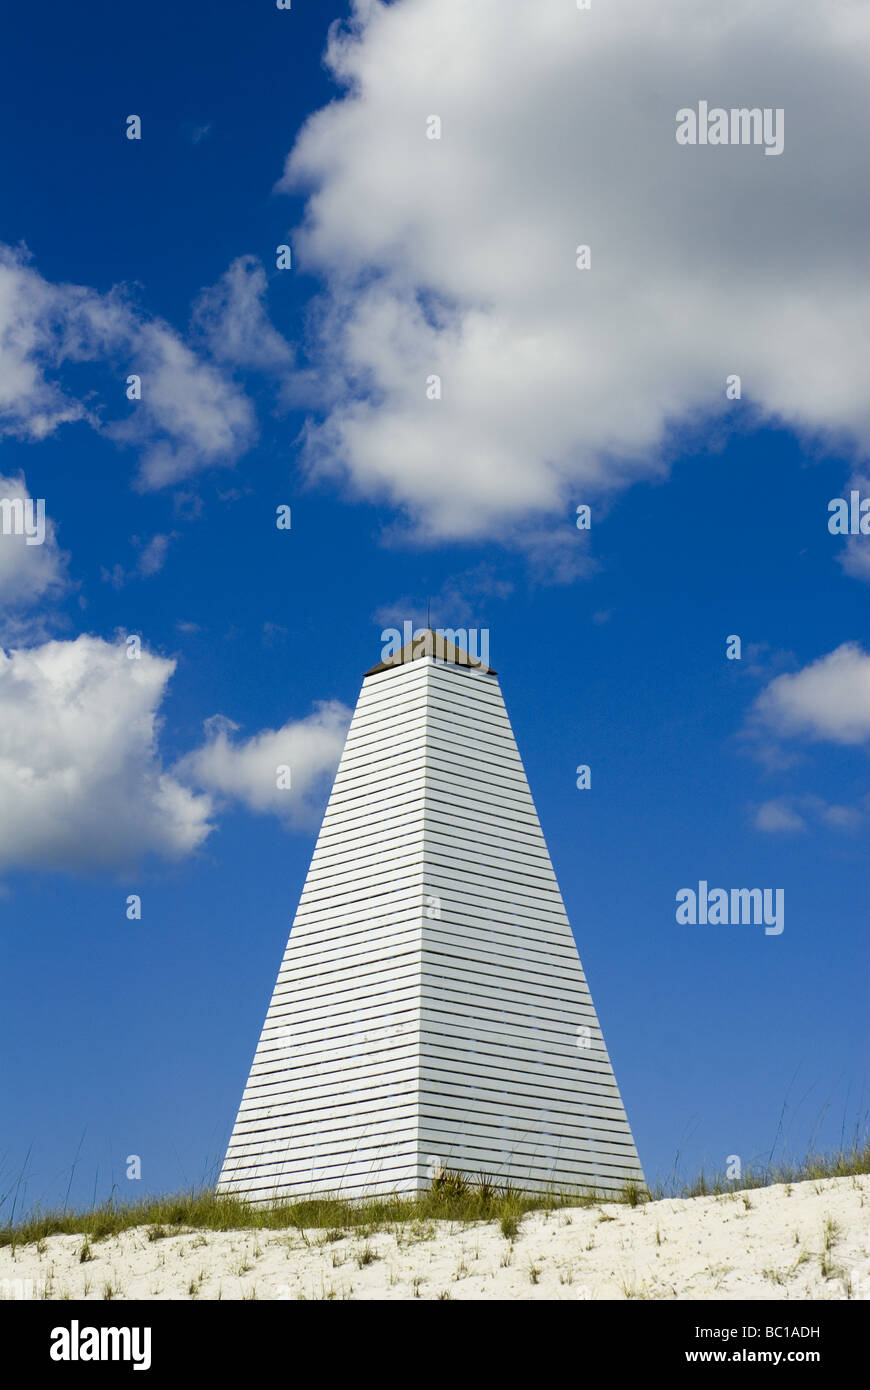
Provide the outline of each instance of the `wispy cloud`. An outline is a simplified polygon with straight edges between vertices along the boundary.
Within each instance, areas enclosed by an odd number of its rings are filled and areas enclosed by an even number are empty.
[[[232,465],[254,442],[258,434],[253,406],[239,386],[217,364],[198,355],[167,322],[146,315],[120,287],[104,295],[83,286],[50,283],[37,272],[25,251],[0,246],[0,432],[38,441],[70,421],[84,421],[119,445],[135,447],[139,456],[137,483],[144,491],[173,484],[205,468]],[[94,383],[79,399],[61,371],[66,364],[94,364]],[[130,377],[139,377],[139,398],[127,394],[138,389]]]
[[[818,796],[805,794],[770,799],[754,808],[753,817],[756,828],[769,834],[799,834],[807,831],[811,822],[833,830],[851,832],[858,829],[866,820],[865,808],[827,802]]]
[[[6,523],[0,516],[0,639],[20,640],[27,634],[33,640],[44,634],[48,616],[45,605],[61,597],[69,589],[68,566],[69,557],[58,546],[55,523],[46,508],[44,518],[44,535],[40,544],[29,543],[23,531],[12,528],[13,512],[7,508],[10,521]],[[0,476],[0,505],[6,503],[34,508],[41,499],[32,499],[23,473],[13,477]],[[33,609],[40,604],[40,611],[35,616]]]

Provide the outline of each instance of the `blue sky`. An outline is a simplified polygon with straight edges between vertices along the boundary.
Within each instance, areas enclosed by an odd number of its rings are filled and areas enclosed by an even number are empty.
[[[226,1145],[362,674],[380,655],[382,628],[426,614],[442,626],[484,627],[647,1176],[767,1158],[786,1104],[776,1153],[836,1145],[866,1123],[870,664],[867,612],[870,538],[830,535],[827,502],[853,488],[870,497],[859,143],[848,139],[865,93],[855,35],[833,24],[821,48],[807,16],[783,32],[741,3],[716,43],[673,2],[642,61],[643,7],[596,19],[545,0],[536,13],[421,0],[358,8],[357,27],[324,64],[328,27],[343,7],[155,3],[146,11],[50,4],[8,18],[0,70],[0,495],[44,498],[49,528],[42,547],[0,535],[0,897],[1,1195],[18,1190],[18,1206],[64,1199],[77,1151],[70,1201],[170,1189],[208,1176]],[[673,112],[705,97],[786,109],[784,153],[678,148]],[[784,888],[786,930],[676,924],[674,894],[704,878],[713,886]],[[277,749],[295,768],[291,800],[269,787]],[[727,373],[742,373],[742,399],[725,402]],[[131,688],[126,636],[144,648]],[[425,119],[443,113],[443,139],[426,142]],[[578,242],[592,244],[592,271],[574,268]],[[443,377],[443,401],[425,399],[429,371]],[[126,377],[139,369],[143,400],[126,400]],[[125,1179],[126,1155],[142,1156],[142,1181]],[[588,534],[573,524],[580,502],[594,509]],[[142,117],[142,141],[125,139],[128,114]],[[125,918],[127,894],[141,896],[142,920]],[[575,788],[577,764],[592,767],[592,789]],[[293,247],[293,269],[276,269],[278,245]],[[728,635],[742,637],[742,660],[726,660]],[[289,532],[274,525],[279,505],[293,508]],[[816,93],[839,95],[812,121]]]

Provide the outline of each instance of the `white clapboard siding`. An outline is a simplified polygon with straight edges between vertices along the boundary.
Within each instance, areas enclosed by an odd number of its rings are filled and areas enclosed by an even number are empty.
[[[424,1189],[440,1166],[474,1177],[484,1173],[520,1188],[615,1191],[644,1177],[495,674],[424,654],[365,677],[221,1173],[218,1188],[256,1202],[332,1192],[350,1196]]]

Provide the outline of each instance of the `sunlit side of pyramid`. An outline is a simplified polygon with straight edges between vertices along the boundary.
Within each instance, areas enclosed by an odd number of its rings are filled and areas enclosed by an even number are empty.
[[[439,1167],[536,1191],[567,1187],[615,1191],[643,1175],[496,677],[433,635],[366,674],[220,1177],[219,1189],[255,1201],[328,1192],[356,1195],[425,1189]]]

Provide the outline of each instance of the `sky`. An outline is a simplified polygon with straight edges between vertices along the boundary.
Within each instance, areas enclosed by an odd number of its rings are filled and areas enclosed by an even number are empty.
[[[832,499],[870,498],[866,246],[870,11],[854,3],[689,3],[443,0],[276,5],[155,0],[146,8],[48,3],[7,16],[0,71],[0,501],[33,501],[31,538],[0,521],[0,1212],[173,1190],[214,1178],[231,1129],[363,674],[380,656],[384,629],[432,617],[433,626],[484,629],[648,1180],[834,1148],[867,1132],[870,788],[870,535],[831,533]],[[699,104],[783,111],[783,147],[677,143],[677,112]],[[699,884],[784,891],[784,928],[676,921],[676,894]],[[292,791],[275,787],[276,765],[292,766]]]

